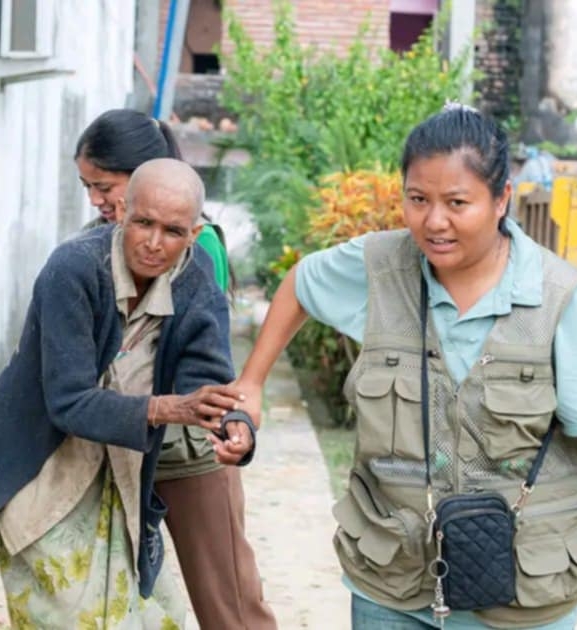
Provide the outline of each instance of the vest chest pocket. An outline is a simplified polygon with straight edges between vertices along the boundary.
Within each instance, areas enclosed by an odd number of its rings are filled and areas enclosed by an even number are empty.
[[[384,457],[395,455],[403,458],[424,461],[424,446],[422,433],[420,381],[381,370],[370,370],[360,376],[356,385],[357,434],[360,451],[365,458]]]
[[[421,380],[402,377],[396,377],[394,387],[396,397],[395,406],[395,428],[393,452],[400,457],[421,461],[425,459],[423,434],[421,400]]]
[[[519,380],[496,382],[490,381],[484,385],[484,405],[488,415],[483,425],[484,448],[490,458],[499,460],[526,455],[526,451],[538,448],[548,427],[557,404],[554,388],[550,382],[531,381],[527,383]]]
[[[372,370],[364,373],[360,376],[356,384],[356,403],[358,444],[361,456],[367,458],[390,456],[393,450],[394,428],[394,401],[393,392],[394,374],[380,370]]]

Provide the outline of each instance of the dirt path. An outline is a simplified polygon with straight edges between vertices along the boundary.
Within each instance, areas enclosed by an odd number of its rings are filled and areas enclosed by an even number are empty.
[[[247,533],[254,546],[264,584],[265,596],[274,609],[280,630],[349,630],[349,594],[341,583],[341,575],[332,546],[334,523],[331,513],[332,500],[327,469],[309,418],[301,403],[298,388],[288,361],[284,358],[275,367],[267,383],[265,403],[267,410],[259,437],[258,450],[254,461],[244,473],[246,499]]]

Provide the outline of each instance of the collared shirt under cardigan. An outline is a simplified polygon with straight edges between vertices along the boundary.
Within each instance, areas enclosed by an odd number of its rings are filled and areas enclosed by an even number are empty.
[[[0,507],[35,477],[48,458],[69,434],[97,442],[129,448],[144,453],[141,478],[142,521],[156,526],[163,513],[162,506],[152,492],[152,479],[163,432],[147,426],[148,395],[122,396],[98,386],[98,379],[104,374],[119,351],[122,340],[122,315],[118,312],[112,275],[111,236],[114,227],[105,227],[81,235],[57,248],[38,278],[19,349],[0,378],[0,422],[4,435],[11,437],[0,444]],[[188,393],[204,384],[229,382],[233,376],[228,340],[229,334],[227,301],[214,282],[210,259],[197,247],[192,259],[171,285],[174,314],[163,318],[154,367],[154,393]],[[142,550],[146,541],[141,537],[139,560],[141,590],[145,595],[151,591],[157,567],[152,567]],[[42,382],[44,387],[33,387],[34,382]]]

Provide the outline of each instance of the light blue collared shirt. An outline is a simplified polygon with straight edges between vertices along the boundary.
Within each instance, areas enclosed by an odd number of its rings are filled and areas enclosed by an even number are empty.
[[[476,361],[480,358],[485,341],[497,317],[510,313],[513,305],[538,306],[542,303],[542,287],[543,273],[541,257],[537,246],[511,219],[506,222],[512,237],[508,265],[498,285],[487,293],[468,311],[460,317],[456,305],[444,287],[434,278],[427,260],[422,256],[422,269],[428,285],[432,315],[447,367],[456,383],[462,382]],[[315,319],[329,325],[359,342],[363,339],[367,310],[368,288],[364,257],[365,234],[338,246],[306,256],[297,266],[296,289],[297,299],[308,314]],[[577,438],[577,297],[574,293],[556,328],[554,356],[558,405],[557,413],[566,435]]]
[[[432,316],[447,366],[456,383],[462,382],[476,361],[480,358],[485,341],[497,317],[509,313],[513,305],[536,306],[541,305],[543,272],[540,254],[535,243],[512,221],[508,219],[507,224],[512,236],[509,262],[499,284],[482,297],[470,310],[460,317],[455,303],[441,284],[434,277],[424,255],[421,261],[422,270],[427,282]],[[362,343],[367,311],[368,285],[364,259],[365,234],[338,246],[309,255],[298,264],[296,279],[296,292],[298,301],[311,317],[330,326]],[[577,438],[577,298],[575,292],[560,320],[555,333],[554,355],[558,404],[557,413],[566,435]],[[455,626],[468,624],[467,628],[484,627],[471,612],[456,611],[451,616]],[[431,610],[427,608],[420,611],[404,612],[407,616],[433,624]],[[342,581],[350,591],[366,599],[370,599],[345,576]],[[545,628],[565,628],[568,621],[564,619]]]

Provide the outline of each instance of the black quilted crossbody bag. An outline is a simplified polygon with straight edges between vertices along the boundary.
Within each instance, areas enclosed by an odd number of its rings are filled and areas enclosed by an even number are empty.
[[[462,610],[475,610],[508,604],[515,598],[515,567],[513,547],[515,528],[515,515],[505,499],[499,493],[476,493],[469,495],[455,495],[441,500],[436,507],[436,517],[433,532],[443,563],[436,563],[439,574],[447,573],[442,579],[444,603],[451,609]]]
[[[479,492],[450,496],[443,499],[434,507],[432,483],[430,473],[429,417],[429,396],[426,341],[428,300],[426,281],[421,277],[421,299],[422,359],[421,367],[422,413],[426,470],[428,509],[425,515],[431,534],[435,540],[437,555],[429,567],[430,572],[436,580],[435,600],[432,606],[435,616],[441,620],[449,615],[451,610],[477,610],[507,605],[515,598],[515,562],[513,544],[516,516],[533,488],[538,473],[551,440],[556,422],[554,417],[545,436],[526,480],[522,485],[521,494],[515,505],[511,507],[503,496],[494,492]]]

